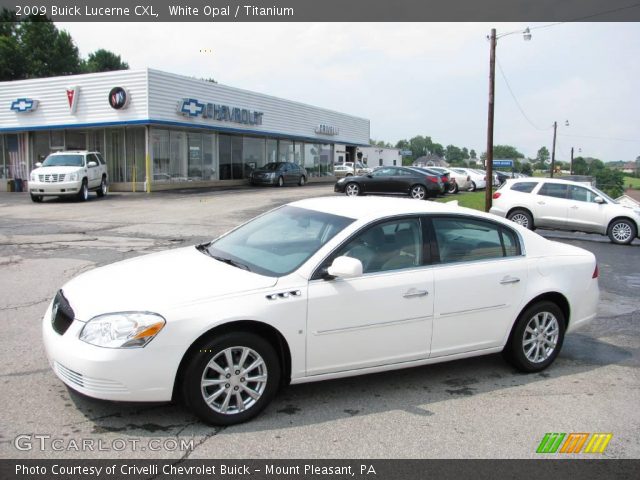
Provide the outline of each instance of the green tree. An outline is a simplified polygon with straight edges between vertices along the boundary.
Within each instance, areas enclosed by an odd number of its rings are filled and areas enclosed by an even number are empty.
[[[463,152],[461,149],[453,145],[447,145],[445,152],[445,157],[448,163],[452,164],[463,165],[465,160]]]
[[[604,167],[599,169],[595,173],[596,183],[597,187],[613,198],[616,198],[620,196],[624,193],[624,176],[622,172]]]
[[[533,174],[533,172],[531,164],[529,162],[523,163],[520,172],[528,176],[532,176]]]
[[[24,65],[21,59],[21,51],[17,29],[17,18],[14,12],[4,8],[0,12],[0,81],[4,81],[24,78]]]
[[[477,158],[477,155],[475,150],[473,149],[472,148],[469,152],[470,158],[474,159]]]
[[[514,147],[509,145],[495,145],[493,151],[493,159],[513,159],[524,158],[525,156],[521,153]]]
[[[573,173],[576,175],[588,175],[589,171],[589,166],[584,158],[580,156],[581,157],[575,157],[573,161]]]
[[[119,55],[104,49],[99,49],[94,52],[89,54],[88,58],[82,62],[82,70],[87,73],[104,72],[108,71],[125,70],[129,69],[129,65],[121,59]]]
[[[550,156],[550,154],[548,150],[545,146],[542,146],[538,151],[536,157],[536,161],[539,162],[545,162],[549,160]]]

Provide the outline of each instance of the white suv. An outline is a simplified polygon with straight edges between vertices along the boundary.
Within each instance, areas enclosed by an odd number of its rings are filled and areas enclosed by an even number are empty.
[[[530,178],[522,179],[508,179],[499,190],[493,194],[493,205],[490,212],[513,221],[530,229],[537,227],[596,233],[607,235],[614,244],[629,244],[637,237],[640,227],[640,210],[621,205],[598,189],[574,182],[556,179]]]
[[[63,151],[50,154],[42,163],[35,163],[36,168],[31,172],[29,186],[30,198],[35,202],[41,202],[44,196],[76,196],[79,200],[84,201],[88,199],[90,189],[96,192],[100,198],[108,194],[108,180],[106,163],[100,153],[84,151]]]

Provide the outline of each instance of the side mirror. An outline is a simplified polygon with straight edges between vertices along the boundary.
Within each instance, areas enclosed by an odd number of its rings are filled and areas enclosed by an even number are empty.
[[[90,167],[97,167],[98,165],[95,161],[91,161],[89,162],[88,162],[87,166]]]
[[[331,265],[327,270],[327,274],[332,277],[349,278],[357,277],[363,275],[363,266],[361,261],[352,257],[342,256],[334,259]]]
[[[373,178],[373,175],[371,174],[367,174],[366,177],[369,178]]]
[[[41,162],[37,162],[33,165],[37,168],[39,168],[43,165],[42,164]]]
[[[598,204],[604,204],[605,202],[605,201],[601,196],[597,196],[594,198],[594,202]]]

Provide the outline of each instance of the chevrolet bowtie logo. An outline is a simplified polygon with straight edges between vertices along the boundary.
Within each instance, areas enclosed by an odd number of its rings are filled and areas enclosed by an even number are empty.
[[[179,111],[182,115],[194,117],[202,114],[205,107],[205,104],[199,102],[195,99],[183,99],[181,107]]]
[[[39,101],[26,98],[20,98],[12,102],[10,109],[17,112],[27,112],[32,111],[36,109]]]

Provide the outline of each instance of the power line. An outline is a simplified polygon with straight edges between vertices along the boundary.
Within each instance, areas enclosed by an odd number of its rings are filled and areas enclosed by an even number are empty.
[[[640,139],[628,139],[612,137],[594,136],[585,135],[569,134],[557,134],[567,137],[573,137],[590,139],[603,140],[613,141],[632,142],[640,142]]]
[[[526,114],[523,109],[516,97],[510,85],[502,67],[499,61],[496,58],[496,63],[497,63],[501,74],[504,81],[515,103],[523,116],[531,126],[537,130],[542,131],[550,130],[551,126],[546,128],[541,128],[535,125]]]

